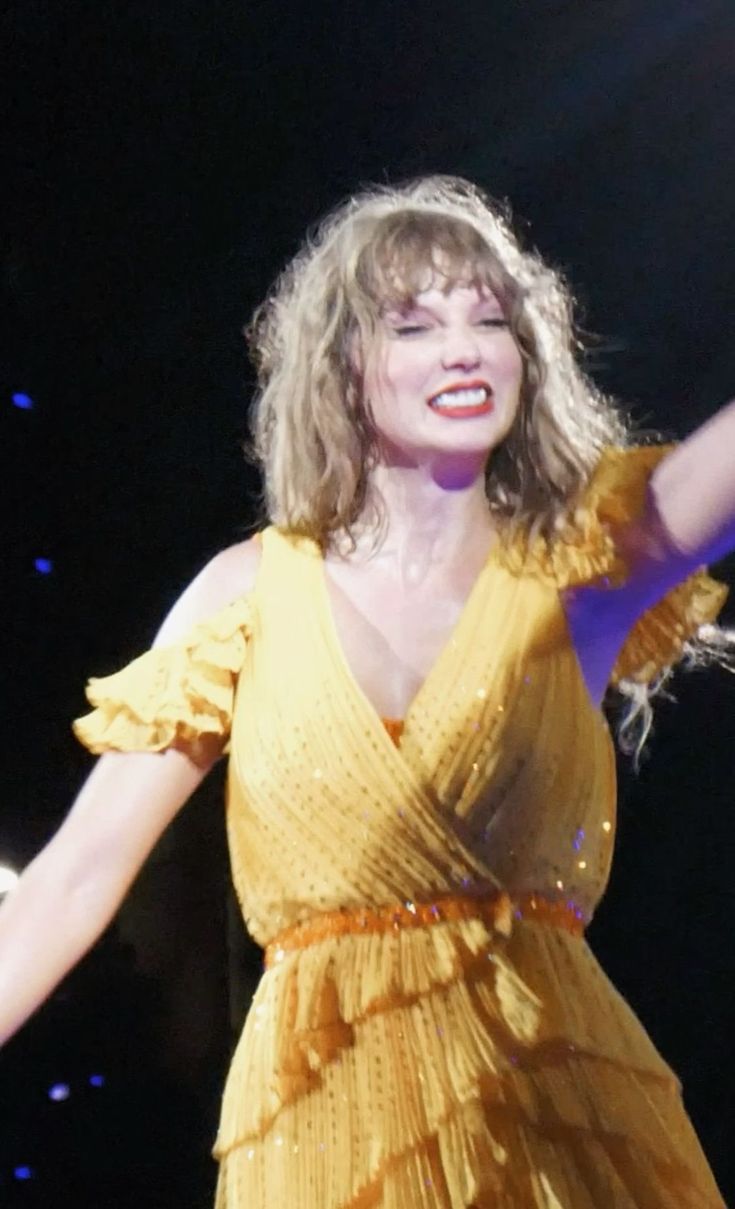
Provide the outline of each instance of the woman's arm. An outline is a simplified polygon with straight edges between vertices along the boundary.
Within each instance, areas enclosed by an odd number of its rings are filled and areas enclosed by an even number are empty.
[[[196,758],[187,750],[171,748],[163,752],[109,752],[99,758],[59,830],[24,872],[0,908],[0,1044],[7,1040],[40,1005],[107,927],[157,839],[221,754],[222,739],[197,744]],[[156,645],[174,644],[188,629],[252,588],[259,556],[255,542],[248,541],[221,552],[205,567],[177,601],[157,635]]]
[[[609,623],[625,633],[639,616],[700,567],[717,561],[735,549],[735,401],[731,401],[661,460],[651,476],[645,510],[639,518],[618,531],[614,538],[631,571],[625,585],[613,593],[614,614]],[[591,587],[577,590],[580,606],[598,608],[600,588]]]
[[[99,758],[58,832],[26,869],[0,908],[0,1044],[7,1040],[48,996],[63,977],[91,947],[114,916],[126,892],[162,831],[202,780],[211,764],[195,765],[184,752],[173,750],[160,753],[107,753]]]
[[[729,403],[661,460],[651,476],[644,511],[638,519],[615,530],[615,543],[630,570],[624,586],[610,590],[606,585],[589,584],[565,590],[562,597],[569,629],[591,698],[596,706],[602,701],[612,671],[627,635],[643,613],[700,567],[716,561],[735,548],[735,401]]]
[[[656,502],[657,511],[673,548],[688,561],[692,571],[703,564],[714,563],[735,549],[735,399],[716,413],[662,460],[652,475],[651,490]]]

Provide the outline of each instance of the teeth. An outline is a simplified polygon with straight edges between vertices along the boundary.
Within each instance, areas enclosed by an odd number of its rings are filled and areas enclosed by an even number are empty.
[[[439,407],[477,406],[485,402],[488,397],[488,393],[485,387],[468,389],[444,392],[431,400],[431,405]]]

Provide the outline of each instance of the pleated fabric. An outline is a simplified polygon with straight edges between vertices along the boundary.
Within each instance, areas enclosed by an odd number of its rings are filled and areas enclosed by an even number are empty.
[[[283,929],[329,911],[417,902],[502,888],[516,901],[529,892],[568,904],[588,922],[607,884],[615,834],[615,757],[606,719],[589,699],[560,603],[561,588],[594,581],[624,582],[626,569],[614,541],[615,527],[640,514],[651,470],[670,447],[608,449],[559,542],[515,540],[492,549],[450,637],[403,719],[382,721],[350,673],[332,617],[321,552],[314,542],[269,526],[261,532],[262,557],[255,587],[173,647],[148,651],[122,671],[89,684],[93,712],[73,725],[91,750],[158,750],[214,732],[230,740],[226,814],[233,878],[246,926],[257,943],[269,945]],[[724,1205],[685,1110],[677,1078],[597,962],[584,938],[521,916],[507,933],[478,918],[404,929],[330,936],[297,951],[283,950],[261,978],[229,1069],[215,1150],[220,1166],[215,1209],[712,1209]],[[684,641],[717,615],[728,592],[701,569],[639,620],[620,654],[614,674],[644,681],[680,655]]]

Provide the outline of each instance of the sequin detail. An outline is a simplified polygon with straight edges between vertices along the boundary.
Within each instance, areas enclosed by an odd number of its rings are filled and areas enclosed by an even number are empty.
[[[506,893],[500,892],[482,897],[458,896],[444,896],[431,902],[421,903],[410,901],[376,907],[345,908],[320,914],[283,930],[267,945],[265,952],[266,970],[284,959],[285,954],[344,934],[378,933],[430,926],[438,923],[477,919],[490,924],[494,930],[505,936],[510,935],[513,918],[559,927],[576,936],[583,936],[585,924],[580,911],[573,903],[555,901],[536,895],[524,895],[514,901]]]
[[[564,562],[548,576],[493,555],[447,646],[414,699],[400,745],[392,741],[338,651],[323,589],[322,555],[315,542],[269,526],[262,534],[263,558],[253,592],[170,647],[142,658],[106,688],[103,714],[77,731],[82,741],[119,750],[158,750],[230,735],[227,824],[234,884],[250,934],[264,948],[302,920],[298,933],[341,904],[399,904],[384,930],[338,935],[299,950],[276,949],[276,963],[258,983],[228,1075],[214,1152],[220,1163],[215,1209],[328,1206],[332,1209],[438,1209],[474,1205],[661,1205],[661,1209],[725,1209],[682,1105],[677,1080],[580,935],[545,924],[550,899],[580,934],[607,884],[615,830],[615,753],[606,723],[589,702],[558,595],[564,577],[584,583],[610,573],[607,543],[601,551],[596,535],[563,544]],[[468,897],[480,888],[505,887],[511,899],[489,927],[476,915],[434,927],[421,910],[448,895]],[[678,598],[657,627],[678,635],[703,615]],[[630,478],[643,487],[649,470],[634,453],[618,495],[629,512]],[[513,928],[507,942],[497,924]]]

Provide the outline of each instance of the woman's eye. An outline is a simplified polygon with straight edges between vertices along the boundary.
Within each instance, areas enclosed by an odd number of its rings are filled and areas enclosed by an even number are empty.
[[[425,326],[421,325],[402,325],[404,326],[397,327],[393,329],[396,334],[401,335],[410,335],[427,330]]]
[[[480,320],[480,325],[482,326],[506,328],[509,327],[508,320],[502,317],[490,317]]]

